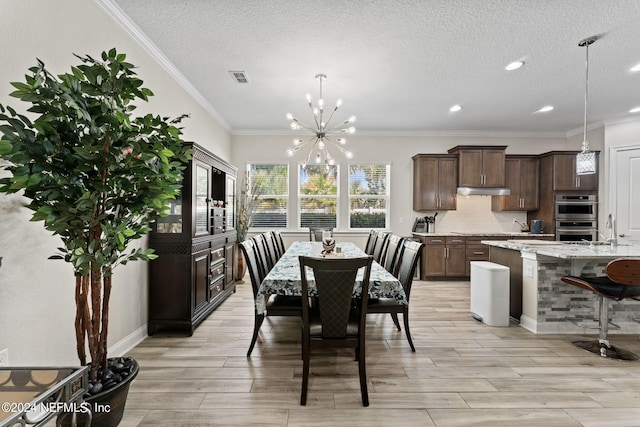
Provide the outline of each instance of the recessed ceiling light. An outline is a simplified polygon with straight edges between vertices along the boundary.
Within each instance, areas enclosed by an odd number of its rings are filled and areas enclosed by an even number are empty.
[[[522,61],[518,60],[520,61],[515,61],[507,65],[505,68],[508,71],[512,71],[518,69],[524,65],[524,61]]]
[[[640,112],[640,107],[636,107],[630,110],[629,109],[629,113],[636,113]]]
[[[635,72],[640,71],[640,64],[638,64],[636,65],[630,69],[630,71]]]
[[[457,112],[463,109],[464,108],[460,105],[454,105],[448,110],[451,112]]]
[[[541,112],[542,113],[551,111],[555,108],[553,106],[547,105],[549,106],[545,106],[538,110],[537,112]]]

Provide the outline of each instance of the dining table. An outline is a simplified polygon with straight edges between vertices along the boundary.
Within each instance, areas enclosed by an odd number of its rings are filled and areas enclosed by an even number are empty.
[[[301,241],[295,241],[286,251],[262,281],[255,300],[257,314],[265,314],[267,297],[273,294],[277,295],[302,296],[302,281],[300,271],[299,256],[334,258],[339,257],[358,257],[367,256],[363,250],[353,243],[349,242],[336,242],[335,248],[328,254],[323,253],[323,246],[321,242]],[[373,260],[370,276],[368,298],[394,298],[398,304],[408,305],[408,303],[404,289],[400,281],[377,262]],[[361,297],[364,269],[359,269],[353,291],[353,298]],[[318,296],[313,277],[312,271],[308,269],[307,274],[309,286],[309,297]]]

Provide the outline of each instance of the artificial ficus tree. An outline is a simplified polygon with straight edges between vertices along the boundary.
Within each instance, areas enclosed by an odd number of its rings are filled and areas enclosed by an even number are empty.
[[[61,258],[72,264],[75,277],[76,314],[75,323],[78,357],[83,365],[88,363],[86,348],[90,352],[90,380],[95,383],[98,369],[106,368],[109,307],[113,270],[117,265],[136,260],[149,260],[156,257],[152,249],[129,246],[150,231],[150,223],[164,214],[170,200],[180,191],[182,172],[190,154],[182,142],[180,124],[185,115],[173,119],[148,114],[134,118],[135,100],[146,100],[153,94],[136,75],[133,64],[126,62],[126,55],[113,49],[101,53],[101,59],[75,55],[81,62],[69,72],[56,76],[49,72],[42,61],[30,69],[23,82],[13,82],[14,91],[10,95],[32,105],[22,115],[11,107],[0,105],[0,154],[8,163],[9,176],[0,179],[0,192],[11,193],[22,192],[29,201],[26,206],[34,211],[31,221],[43,221],[45,228],[61,238],[62,244],[54,258]]]

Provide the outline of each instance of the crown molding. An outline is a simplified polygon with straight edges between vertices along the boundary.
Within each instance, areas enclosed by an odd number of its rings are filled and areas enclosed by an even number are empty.
[[[429,130],[363,130],[359,129],[356,133],[349,136],[350,138],[364,136],[373,136],[377,137],[381,136],[390,137],[482,137],[505,138],[522,138],[526,137],[547,138],[566,138],[567,134],[560,132],[521,132],[507,131],[503,132],[497,131],[468,131],[446,130],[437,131]],[[235,129],[231,131],[231,135],[236,136],[283,136],[294,137],[300,135],[283,128],[282,130],[266,129]]]
[[[228,133],[232,133],[232,128],[227,122],[218,112],[202,95],[190,81],[176,67],[162,52],[130,18],[120,7],[111,0],[95,0],[97,4],[101,6],[113,20],[123,28],[131,38],[141,46],[176,82],[222,126]]]

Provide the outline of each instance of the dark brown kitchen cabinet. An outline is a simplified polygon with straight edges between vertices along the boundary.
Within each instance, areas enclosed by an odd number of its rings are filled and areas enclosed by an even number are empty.
[[[569,153],[557,153],[552,155],[553,191],[578,190],[588,190],[597,191],[598,187],[598,174],[584,175],[576,175],[576,154],[579,152],[573,152]]]
[[[438,210],[456,210],[457,174],[457,157],[450,155],[434,155],[418,154],[412,157],[413,161],[414,186],[413,193],[413,210],[417,211]]]
[[[181,193],[169,206],[168,215],[154,223],[150,236],[149,245],[159,257],[149,263],[149,285],[148,332],[151,336],[159,329],[184,329],[190,336],[196,327],[223,301],[235,291],[234,268],[236,233],[231,220],[235,215],[234,206],[228,202],[235,197],[227,193],[235,190],[236,168],[225,162],[207,150],[193,143],[187,143],[192,149],[192,159],[184,169]]]
[[[425,246],[421,272],[422,274],[421,280],[426,280],[435,278],[454,277],[464,277],[466,274],[466,254],[465,237],[437,236],[422,237]]]
[[[505,186],[505,154],[506,146],[457,146],[447,151],[451,154],[456,154],[458,157],[458,187],[490,187],[492,188]]]
[[[538,209],[539,205],[539,160],[537,156],[530,156],[510,155],[505,158],[505,186],[510,189],[511,194],[507,196],[492,196],[492,211],[529,211]]]

